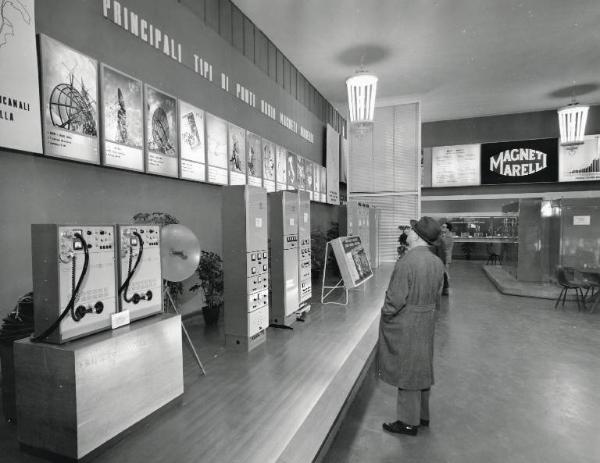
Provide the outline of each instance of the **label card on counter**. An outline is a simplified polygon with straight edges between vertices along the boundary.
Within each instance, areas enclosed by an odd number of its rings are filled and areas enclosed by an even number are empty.
[[[129,310],[124,310],[124,311],[112,314],[111,317],[111,323],[112,329],[115,329],[130,324],[130,315]]]

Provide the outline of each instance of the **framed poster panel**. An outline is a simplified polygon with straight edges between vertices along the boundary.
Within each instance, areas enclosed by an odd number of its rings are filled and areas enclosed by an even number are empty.
[[[278,191],[287,189],[287,151],[282,147],[276,144],[276,190]]]
[[[190,104],[180,100],[179,105],[180,151],[180,177],[184,179],[206,182],[205,122],[205,115],[204,111]]]
[[[339,205],[339,180],[340,138],[338,132],[333,129],[334,128],[327,123],[326,134],[326,152],[327,182],[327,203]]]
[[[313,162],[305,158],[305,180],[306,188],[309,193],[310,199],[313,200],[314,196],[314,175]]]
[[[103,159],[103,165],[144,172],[143,100],[143,87],[142,82],[105,64],[101,64],[101,119],[102,123],[101,140]]]
[[[98,93],[97,83],[98,79],[97,61],[45,35],[39,34],[42,74],[43,130],[44,152],[45,155],[96,164],[100,164],[98,132],[98,109],[97,105]]]
[[[228,139],[227,122],[209,113],[205,113],[206,125],[206,140],[207,162],[207,181],[211,183],[225,185],[228,183]]]
[[[7,148],[37,153],[42,153],[42,133],[40,115],[40,103],[35,28],[34,0],[21,0],[17,2],[2,2],[2,26],[0,32],[0,146]],[[7,17],[3,15],[10,15],[10,24]],[[6,34],[2,31],[6,26]]]
[[[228,124],[228,158],[229,180],[229,185],[242,185],[246,184],[246,156],[245,152],[246,140],[246,130],[231,123]]]
[[[297,157],[293,152],[287,151],[286,160],[287,158],[286,166],[287,182],[286,180],[287,185],[287,189],[297,189],[299,184],[298,182],[297,169]]]
[[[146,172],[165,176],[178,177],[178,127],[177,104],[176,98],[146,84],[145,89],[146,149]]]
[[[553,138],[482,144],[481,153],[481,184],[539,183],[544,182],[554,182],[558,180],[558,138]]]
[[[275,191],[276,160],[275,162],[276,154],[275,145],[271,142],[263,138],[262,141],[263,163],[263,187],[269,192]]]
[[[344,281],[344,286],[349,289],[359,286],[373,276],[372,268],[362,244],[359,236],[350,236],[346,237],[340,237],[331,241],[331,245],[339,267],[341,275]]]
[[[590,135],[584,137],[584,143],[569,150],[561,146],[559,148],[559,182],[600,180],[600,135]]]
[[[246,148],[247,179],[247,184],[262,187],[262,142],[261,137],[251,132],[247,131]]]
[[[321,202],[326,203],[327,201],[327,169],[324,165],[320,167],[321,172],[320,177]]]
[[[297,162],[296,169],[297,173],[297,188],[300,190],[307,190],[306,167],[306,159],[301,156],[296,156]]]
[[[481,155],[481,144],[468,144],[461,145],[433,147],[431,152],[432,172],[431,187],[438,187],[467,186],[474,185],[480,185],[481,181],[480,177],[481,173],[480,165]]]
[[[319,165],[314,163],[313,168],[313,176],[314,196],[313,194],[314,201],[320,202],[321,201],[320,190],[320,179],[321,169]]]

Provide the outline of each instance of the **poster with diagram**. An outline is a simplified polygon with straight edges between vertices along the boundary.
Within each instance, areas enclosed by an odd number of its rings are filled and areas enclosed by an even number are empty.
[[[314,178],[313,162],[305,158],[305,183],[306,189],[309,193],[310,199],[313,200],[314,198],[314,186],[313,182]]]
[[[40,117],[40,106],[37,53],[36,48],[34,0],[5,1],[1,1],[0,18],[1,23],[0,30],[0,147],[37,153],[42,153],[42,131]]]
[[[281,146],[277,145],[276,148],[276,190],[278,191],[287,189],[287,150]]]
[[[106,65],[101,64],[101,108],[103,165],[144,172],[143,122],[143,87],[141,81]]]
[[[39,38],[41,62],[44,155],[69,159],[96,164],[100,163],[98,132],[98,116],[97,61],[45,35],[40,34]]]
[[[297,189],[302,190],[307,190],[306,170],[306,166],[307,160],[301,156],[297,156],[296,170],[297,178]]]
[[[275,187],[276,163],[275,158],[276,156],[275,145],[271,142],[263,138],[262,142],[263,162],[263,187],[269,192],[275,191]]]
[[[362,244],[359,236],[346,236],[334,239],[330,242],[344,282],[344,286],[349,289],[356,287],[362,284],[373,276],[372,268]]]
[[[229,184],[232,185],[246,185],[246,156],[245,152],[246,140],[246,130],[231,123],[229,123],[228,130],[228,154]]]
[[[251,132],[247,131],[246,150],[247,180],[247,184],[262,187],[262,142],[261,137]]]
[[[205,182],[206,178],[205,146],[204,111],[190,104],[183,101],[179,101],[179,117],[180,139],[180,177],[184,179]]]
[[[584,143],[580,145],[575,146],[570,149],[560,146],[559,149],[559,182],[588,181],[600,180],[600,135],[589,135],[584,137]]]
[[[177,102],[176,98],[146,84],[145,90],[146,150],[146,172],[165,176],[178,177],[178,129]]]
[[[324,165],[320,167],[321,172],[320,177],[321,202],[326,203],[327,201],[327,169]]]
[[[209,113],[205,113],[206,123],[207,181],[211,183],[225,185],[228,183],[228,145],[227,122]]]
[[[293,152],[287,151],[286,159],[287,159],[286,163],[287,185],[287,189],[298,189],[297,164],[297,157]]]
[[[313,177],[314,193],[313,198],[314,196],[314,201],[321,202],[320,189],[320,181],[321,169],[319,165],[314,163],[313,168]]]
[[[339,171],[340,149],[340,137],[338,132],[331,126],[327,123],[326,132],[326,163],[328,180],[327,178],[327,203],[332,204],[339,205],[340,201],[339,194]]]

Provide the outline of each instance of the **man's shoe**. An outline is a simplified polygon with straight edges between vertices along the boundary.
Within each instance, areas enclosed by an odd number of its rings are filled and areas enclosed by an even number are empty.
[[[414,436],[416,436],[418,432],[418,426],[414,426],[406,424],[401,421],[397,421],[392,423],[383,423],[383,429],[388,432],[392,433],[403,434]]]
[[[429,422],[429,420],[421,419],[420,421],[420,425],[422,426],[429,427],[430,420]]]

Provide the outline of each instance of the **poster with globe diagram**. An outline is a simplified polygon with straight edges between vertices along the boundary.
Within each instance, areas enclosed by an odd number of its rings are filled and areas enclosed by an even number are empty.
[[[204,111],[190,104],[180,100],[179,105],[180,150],[180,177],[183,179],[199,181],[203,182],[206,181],[205,138],[204,123]]]
[[[96,164],[100,164],[98,132],[97,79],[97,61],[45,35],[40,34],[39,38],[41,61],[44,153],[49,156],[69,159]]]
[[[229,124],[228,147],[229,185],[242,185],[246,184],[246,156],[245,152],[246,140],[246,130],[231,123]]]
[[[287,151],[282,146],[276,145],[276,190],[278,191],[287,189]]]
[[[101,105],[103,165],[139,171],[144,171],[143,132],[143,91],[142,82],[102,63],[101,68]]]
[[[206,121],[207,181],[211,183],[225,185],[228,183],[228,145],[227,122],[209,113],[205,113]]]
[[[248,131],[247,133],[246,150],[247,176],[247,184],[255,186],[262,187],[262,141],[260,136]]]
[[[178,177],[178,147],[177,102],[176,98],[145,84],[146,134],[146,172],[165,176]]]
[[[0,0],[0,95],[6,98],[0,98],[0,146],[7,148],[37,153],[42,153],[42,130],[41,126],[37,54],[36,47],[34,0]]]
[[[288,150],[287,155],[286,169],[287,179],[287,189],[298,189],[297,164],[297,156]]]
[[[262,141],[263,163],[263,187],[269,192],[275,191],[275,164],[276,166],[275,157],[275,145],[271,142],[267,140],[263,139]]]

